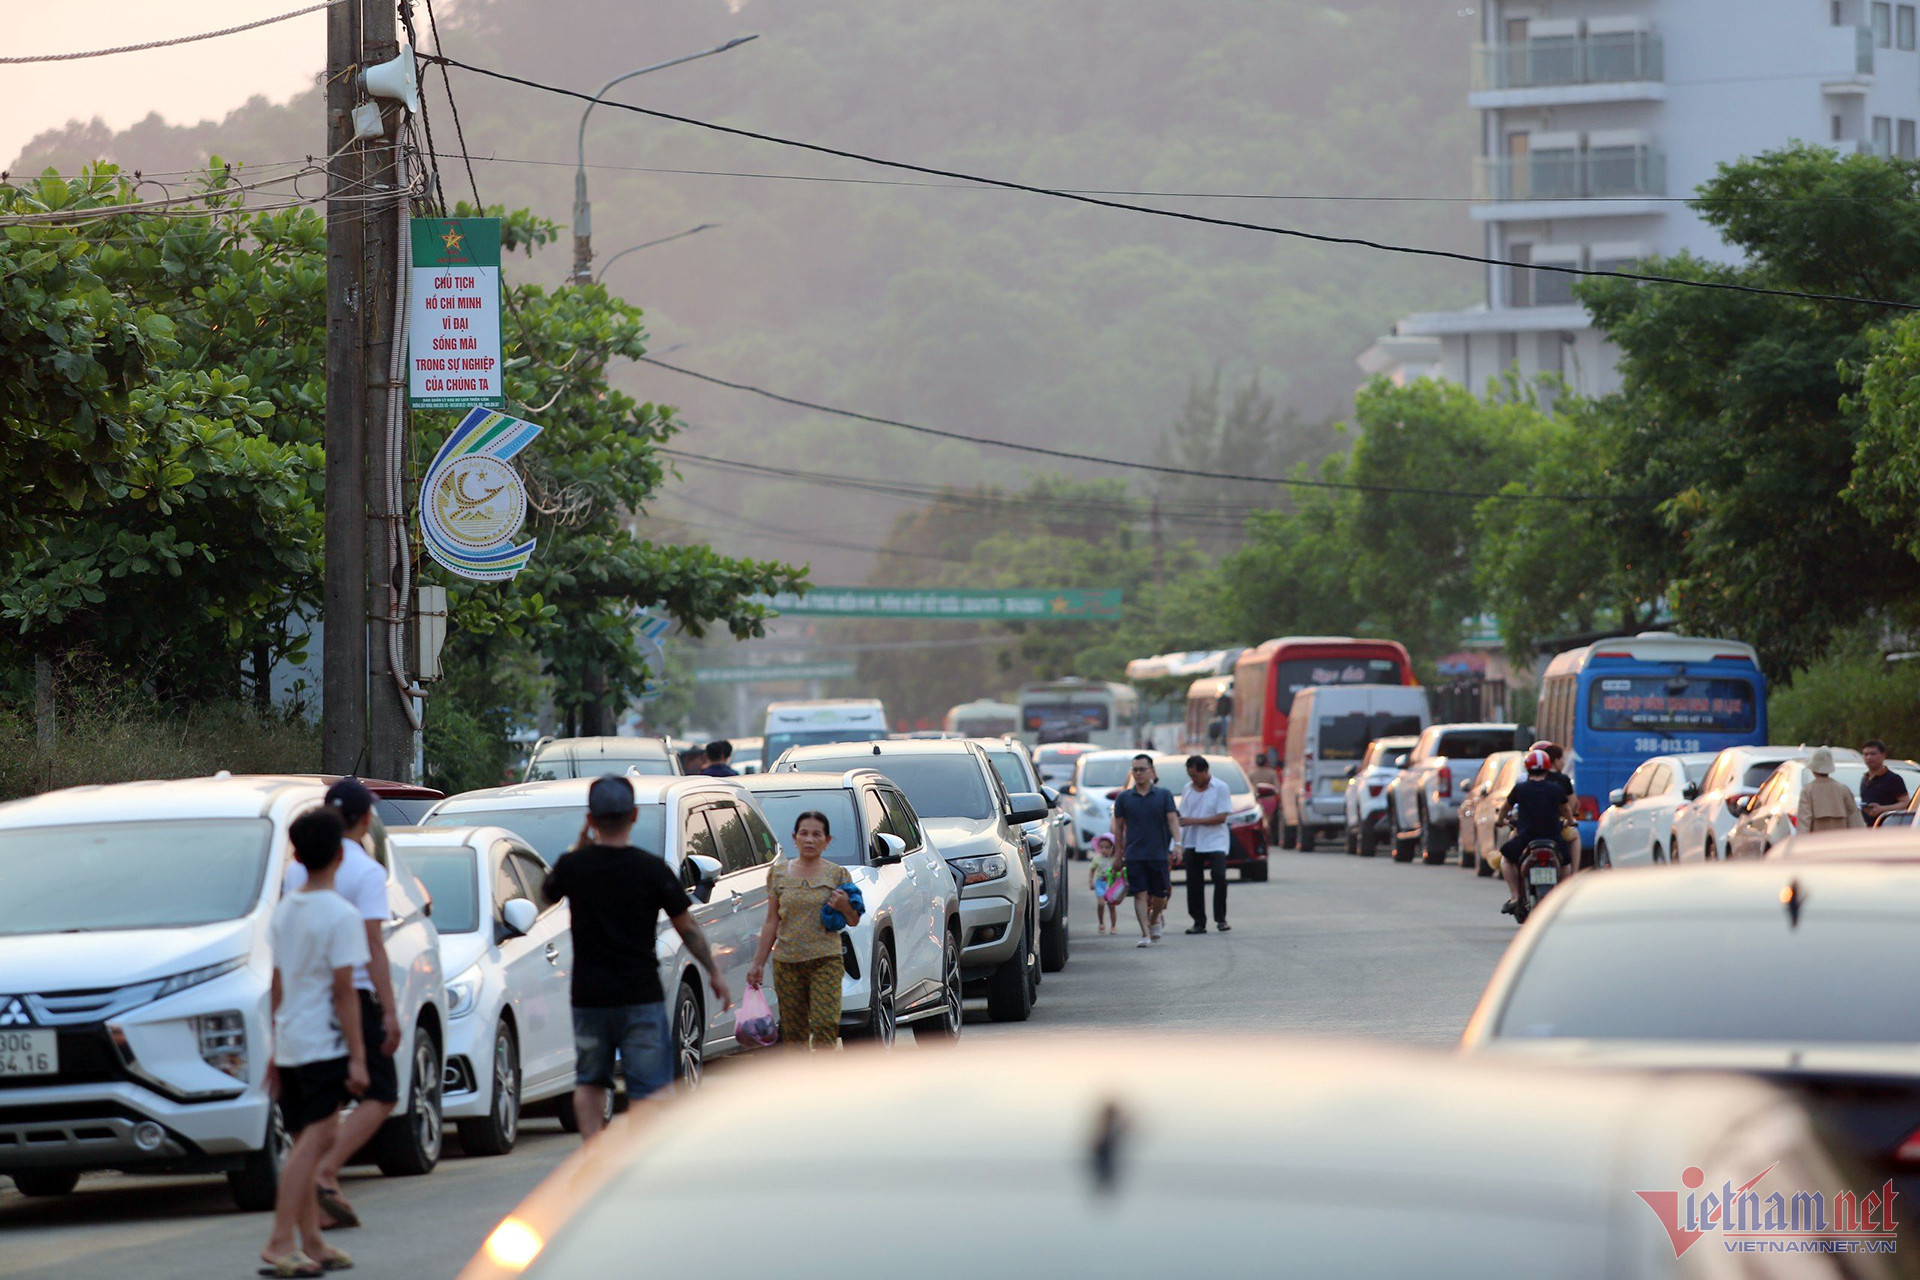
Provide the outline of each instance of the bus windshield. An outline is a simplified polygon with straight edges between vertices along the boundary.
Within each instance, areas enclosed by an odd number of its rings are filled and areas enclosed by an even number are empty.
[[[1752,682],[1741,678],[1687,676],[1673,675],[1602,676],[1593,681],[1588,700],[1588,728],[1603,731],[1657,731],[1690,730],[1699,732],[1737,734],[1752,732],[1756,727],[1757,703]]]
[[[1274,684],[1276,709],[1284,715],[1290,711],[1293,697],[1300,689],[1312,686],[1364,684],[1398,685],[1404,682],[1401,664],[1396,658],[1350,658],[1330,657],[1286,659],[1278,663]]]
[[[1034,700],[1023,703],[1022,717],[1027,731],[1057,735],[1067,730],[1104,731],[1110,727],[1109,707],[1105,704],[1057,702]]]

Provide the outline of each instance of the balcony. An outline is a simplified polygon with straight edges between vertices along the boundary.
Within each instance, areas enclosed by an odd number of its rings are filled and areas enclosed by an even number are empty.
[[[1475,46],[1470,104],[1478,109],[1664,98],[1663,46],[1660,37],[1650,31],[1638,30],[1536,38],[1516,43]]]
[[[1473,199],[1480,203],[1472,213],[1480,221],[1633,215],[1657,212],[1666,190],[1664,152],[1645,146],[1607,146],[1584,149],[1541,150],[1519,158],[1478,158],[1474,174]]]

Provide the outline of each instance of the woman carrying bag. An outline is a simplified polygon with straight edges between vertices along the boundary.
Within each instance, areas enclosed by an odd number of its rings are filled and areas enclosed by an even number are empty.
[[[843,968],[841,939],[831,923],[843,928],[859,923],[863,905],[846,891],[852,878],[845,868],[821,856],[831,840],[829,820],[820,812],[809,811],[798,815],[792,837],[799,856],[791,860],[777,859],[768,873],[768,912],[747,981],[749,987],[761,987],[766,962],[772,957],[781,1039],[790,1045],[832,1049],[838,1041]]]

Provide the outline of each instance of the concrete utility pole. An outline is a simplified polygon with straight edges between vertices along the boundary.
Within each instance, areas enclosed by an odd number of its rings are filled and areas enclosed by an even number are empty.
[[[367,703],[365,416],[366,384],[360,290],[363,248],[359,204],[341,198],[360,177],[359,157],[351,150],[356,89],[352,70],[360,55],[361,3],[336,4],[328,10],[326,103],[329,164],[327,219],[327,308],[325,446],[325,558],[322,619],[322,770],[334,774],[364,769]]]

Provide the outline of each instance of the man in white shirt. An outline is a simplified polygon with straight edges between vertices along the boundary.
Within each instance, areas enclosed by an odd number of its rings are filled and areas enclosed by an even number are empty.
[[[335,874],[334,890],[357,910],[363,924],[369,959],[355,967],[354,982],[361,1013],[370,1083],[357,1105],[340,1123],[339,1140],[321,1163],[316,1179],[319,1200],[326,1213],[325,1229],[359,1226],[357,1213],[341,1193],[339,1178],[345,1161],[372,1139],[398,1103],[398,1076],[393,1054],[400,1044],[401,1032],[390,967],[384,944],[384,928],[390,917],[386,870],[363,847],[372,827],[374,796],[360,779],[349,776],[337,780],[326,793],[326,805],[339,816],[344,832],[342,859]],[[284,891],[293,894],[305,883],[306,872],[297,861],[288,868]]]
[[[1227,919],[1227,861],[1231,836],[1226,825],[1232,808],[1231,792],[1226,783],[1212,776],[1209,764],[1203,755],[1190,755],[1185,766],[1190,781],[1179,800],[1179,827],[1184,840],[1188,909],[1194,923],[1186,932],[1193,936],[1207,933],[1205,881],[1209,868],[1213,872],[1213,917],[1220,932],[1231,931]]]

